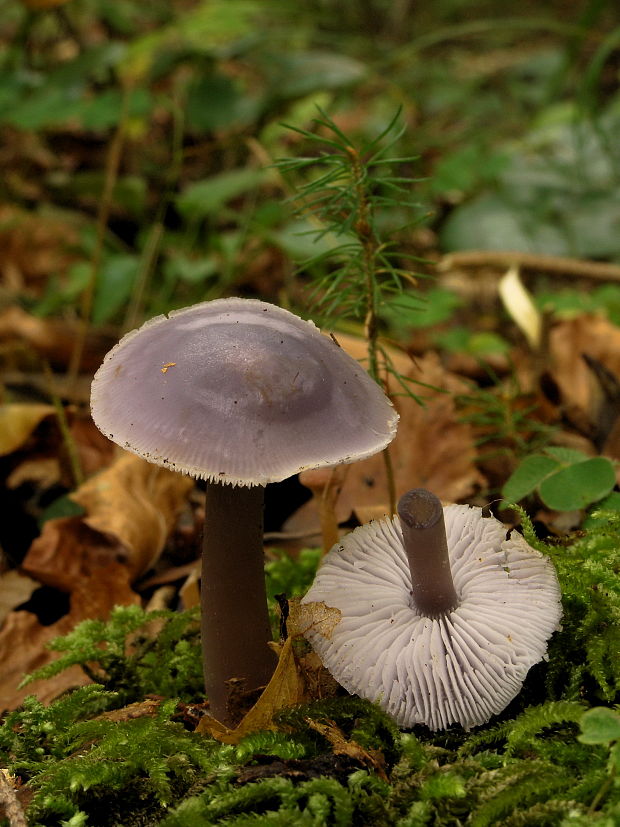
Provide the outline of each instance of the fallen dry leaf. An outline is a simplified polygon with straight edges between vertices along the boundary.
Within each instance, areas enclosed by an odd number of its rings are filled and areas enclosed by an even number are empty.
[[[99,431],[90,417],[70,416],[70,433],[78,453],[81,469],[84,477],[88,478],[111,464],[117,451],[117,446]]]
[[[125,550],[127,563],[133,577],[137,577],[149,568],[159,556],[174,525],[177,515],[194,483],[191,478],[159,467],[127,452],[121,452],[110,467],[88,480],[71,495],[71,499],[83,507],[87,513],[83,519],[85,525],[107,537],[112,538]]]
[[[106,566],[124,562],[127,554],[117,540],[108,539],[85,524],[82,517],[65,517],[48,520],[44,523],[41,534],[33,541],[21,566],[23,572],[44,584],[71,594],[82,583],[92,578],[94,572]]]
[[[86,684],[89,680],[79,667],[75,666],[48,680],[32,682],[23,687],[17,688],[24,676],[56,659],[59,655],[48,650],[45,645],[56,637],[67,634],[82,620],[96,618],[106,620],[114,605],[129,605],[139,603],[139,597],[130,587],[127,568],[121,564],[111,561],[92,569],[89,576],[76,583],[71,595],[69,613],[53,624],[44,627],[33,613],[25,611],[10,612],[0,630],[0,661],[3,665],[0,675],[0,711],[16,708],[27,695],[36,695],[44,704],[70,688]]]
[[[199,721],[197,731],[210,736],[224,743],[236,744],[244,737],[251,732],[268,729],[272,730],[277,728],[273,720],[275,714],[281,709],[302,703],[305,699],[305,686],[296,661],[292,646],[292,638],[288,638],[281,648],[277,667],[271,679],[256,703],[243,718],[236,728],[230,729],[208,714]]]
[[[6,480],[6,485],[8,489],[15,489],[26,483],[32,483],[41,489],[50,488],[58,482],[61,476],[61,472],[60,463],[57,457],[35,457],[37,458],[28,459],[18,464],[8,476]]]
[[[402,354],[398,355],[398,369],[417,383],[411,388],[423,401],[423,406],[409,396],[397,396],[393,401],[400,415],[397,435],[389,447],[397,496],[412,488],[421,487],[429,489],[445,502],[455,502],[467,498],[485,482],[475,464],[476,453],[471,426],[458,420],[452,393],[461,392],[467,387],[461,380],[444,369],[435,353],[430,352],[413,363],[408,359],[405,366]],[[384,459],[382,453],[352,465],[343,482],[335,513],[339,522],[346,522],[353,513],[363,513],[365,509],[387,508],[389,497]],[[303,505],[285,524],[284,531],[293,532],[320,524],[315,499]],[[353,356],[359,356],[360,344],[351,345],[348,337],[339,337],[340,342]],[[316,472],[310,470],[299,477],[302,482]],[[395,391],[393,379],[389,390]]]
[[[306,653],[298,658],[298,665],[303,676],[306,687],[306,693],[309,699],[316,700],[329,697],[335,697],[343,688],[323,665],[318,655],[311,650]]]
[[[21,448],[41,422],[46,419],[55,416],[55,410],[53,406],[45,404],[29,403],[14,403],[0,406],[0,455],[6,456]]]
[[[30,211],[3,203],[0,207],[0,271],[7,281],[21,291],[37,286],[44,286],[48,281],[51,273],[66,273],[77,257],[75,252],[78,248],[80,225],[84,222],[77,213],[68,217],[69,213],[52,212],[48,209]],[[37,154],[37,161],[53,163],[53,157],[40,150]],[[7,269],[18,275],[7,280]],[[24,136],[22,132],[19,143],[23,149]],[[16,277],[20,280],[18,284],[14,284]]]
[[[550,332],[549,346],[550,356],[550,372],[560,390],[563,403],[565,407],[576,409],[577,415],[581,414],[589,424],[596,426],[600,401],[600,390],[595,375],[581,355],[586,354],[596,360],[614,375],[620,378],[620,329],[602,316],[583,315],[569,321],[562,322],[554,326]]]
[[[302,636],[311,629],[319,633],[326,639],[330,641],[334,630],[343,617],[339,609],[327,606],[324,602],[301,603],[299,598],[291,598],[288,603],[289,613],[287,619],[287,630],[290,637]]]
[[[149,697],[141,701],[138,701],[116,710],[111,710],[103,713],[97,718],[118,722],[130,720],[145,717],[152,717],[156,716],[161,704],[161,700]]]
[[[0,313],[0,342],[14,343],[16,353],[25,346],[47,359],[53,367],[64,369],[69,364],[76,339],[79,334],[79,324],[75,321],[68,321],[63,319],[43,318],[32,316],[18,306],[10,306]],[[99,330],[90,330],[87,336],[82,364],[82,370],[90,372],[98,368],[107,352],[117,341],[114,334],[108,334]]]
[[[348,740],[342,731],[335,722],[330,720],[320,721],[307,717],[306,722],[310,728],[322,735],[330,744],[334,753],[338,755],[345,755],[359,762],[374,771],[378,776],[387,781],[384,757],[380,750],[366,749],[353,740]]]
[[[39,588],[40,584],[36,581],[20,573],[16,570],[11,570],[0,575],[0,625],[4,619],[14,608],[30,599],[32,594],[35,589]]]

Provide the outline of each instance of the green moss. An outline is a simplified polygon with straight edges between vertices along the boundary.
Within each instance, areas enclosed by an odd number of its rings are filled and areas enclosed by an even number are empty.
[[[356,697],[339,696],[280,711],[276,731],[251,733],[236,746],[223,745],[184,727],[186,706],[201,698],[202,683],[196,614],[161,612],[148,614],[136,607],[117,608],[108,622],[88,621],[52,645],[61,658],[36,674],[49,677],[76,663],[99,682],[70,692],[46,707],[31,696],[0,725],[0,765],[19,775],[33,794],[27,817],[34,827],[126,827],[210,824],[343,825],[347,824],[450,827],[495,825],[541,825],[610,827],[620,821],[620,788],[614,781],[619,747],[614,735],[593,743],[591,708],[609,709],[619,700],[620,518],[601,514],[588,531],[560,544],[541,544],[524,514],[524,532],[530,541],[554,558],[564,596],[563,630],[550,642],[549,661],[533,670],[521,694],[501,716],[469,733],[457,727],[434,734],[422,727],[403,734],[380,708]],[[314,560],[296,574],[290,559],[272,566],[272,581],[285,588],[308,579]],[[336,726],[346,740],[359,746],[348,755],[339,753],[311,722]],[[163,698],[147,715],[107,714],[151,694]],[[595,714],[606,722],[611,712]]]

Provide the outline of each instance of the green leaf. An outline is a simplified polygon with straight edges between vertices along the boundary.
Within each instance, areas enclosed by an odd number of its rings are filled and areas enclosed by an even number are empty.
[[[200,284],[216,274],[218,270],[218,264],[214,257],[207,257],[191,258],[187,256],[179,254],[172,257],[164,264],[164,272],[167,278],[173,281],[180,280],[190,284]]]
[[[551,457],[535,454],[525,458],[505,483],[501,491],[503,497],[512,502],[518,502],[534,491],[537,487],[549,474],[558,469],[558,462]]]
[[[176,199],[176,205],[178,209],[186,218],[201,219],[214,214],[224,207],[227,202],[257,187],[263,177],[264,171],[246,168],[229,171],[189,185]]]
[[[580,721],[581,733],[578,737],[578,740],[587,744],[605,744],[614,741],[620,740],[620,714],[606,707],[595,707],[585,712]]]
[[[337,89],[360,81],[366,75],[367,70],[363,63],[342,54],[313,51],[288,54],[282,52],[272,56],[270,61],[272,93],[279,98],[299,98],[320,90]]]
[[[563,468],[543,480],[539,489],[540,496],[547,507],[560,511],[569,511],[581,509],[609,494],[615,485],[615,470],[611,461],[603,457],[596,457]]]
[[[409,328],[425,328],[442,323],[452,317],[456,309],[462,305],[462,299],[452,291],[437,287],[429,289],[425,294],[414,294],[410,292],[405,292],[385,302],[380,313],[387,321],[395,332],[406,333]]]
[[[545,224],[533,216],[530,204],[526,208],[511,199],[510,193],[501,193],[483,194],[455,209],[444,223],[440,233],[440,241],[442,249],[447,252],[464,249],[509,250],[518,250],[559,255],[568,255],[566,243],[560,231],[554,226]]]
[[[190,87],[186,107],[187,122],[190,127],[205,132],[224,129],[250,123],[259,115],[262,104],[259,98],[253,98],[242,93],[238,86],[232,79],[224,75],[213,74],[199,79]]]
[[[578,450],[577,450],[563,446],[552,446],[544,449],[545,454],[555,459],[563,465],[571,465],[582,462],[588,459],[588,455]]]
[[[98,275],[93,308],[93,322],[99,324],[109,321],[119,309],[123,307],[130,295],[140,267],[140,257],[131,255],[116,255],[108,258],[101,268]]]
[[[332,232],[328,232],[325,227],[318,222],[302,218],[284,225],[280,230],[270,233],[270,240],[279,247],[296,262],[305,262],[312,259],[334,253],[345,244],[356,244],[356,237],[348,233],[337,236]]]
[[[71,499],[69,494],[62,496],[55,500],[46,507],[41,514],[38,521],[41,528],[47,520],[65,517],[81,516],[86,513],[84,508]]]

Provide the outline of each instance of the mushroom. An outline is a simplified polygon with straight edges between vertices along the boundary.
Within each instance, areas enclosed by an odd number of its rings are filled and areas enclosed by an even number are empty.
[[[377,703],[405,729],[421,723],[436,731],[457,723],[467,729],[487,722],[517,695],[530,667],[545,657],[548,637],[559,627],[561,608],[558,580],[550,560],[529,545],[517,531],[507,535],[504,525],[493,517],[482,517],[482,509],[465,505],[442,506],[438,498],[424,489],[413,489],[400,498],[397,516],[363,525],[342,539],[326,556],[303,603],[320,603],[339,610],[342,618],[328,634],[312,627],[304,632],[325,666],[345,689]]]
[[[207,480],[201,599],[205,683],[214,716],[226,721],[230,678],[241,678],[249,691],[264,685],[272,675],[274,656],[267,645],[271,637],[265,590],[262,539],[264,487],[306,469],[356,461],[383,449],[394,437],[398,416],[380,388],[354,359],[310,323],[281,308],[258,300],[234,298],[206,302],[155,318],[125,336],[107,355],[92,381],[91,406],[94,423],[113,441],[151,462]]]

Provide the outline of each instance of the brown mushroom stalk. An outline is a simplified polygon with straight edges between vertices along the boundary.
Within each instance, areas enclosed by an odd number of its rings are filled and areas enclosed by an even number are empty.
[[[443,508],[439,499],[427,489],[411,489],[400,498],[397,509],[403,538],[403,542],[411,574],[412,600],[421,614],[434,618],[451,611],[457,607],[458,599],[451,571]]]
[[[241,678],[244,683],[243,689],[250,691],[265,685],[269,681],[275,666],[275,656],[268,646],[271,636],[265,585],[263,550],[263,518],[264,486],[242,487],[212,482],[207,485],[201,585],[201,629],[205,683],[211,714],[224,723],[229,723],[228,704],[231,678]]]

